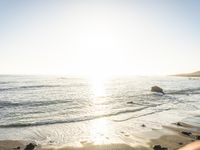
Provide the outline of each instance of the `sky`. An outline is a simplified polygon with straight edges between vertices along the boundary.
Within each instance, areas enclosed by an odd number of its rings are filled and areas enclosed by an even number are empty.
[[[54,74],[77,75],[102,76],[127,75],[162,75],[186,72],[190,72],[200,70],[200,65],[199,61],[200,55],[200,1],[196,0],[55,0],[0,0],[0,74]]]

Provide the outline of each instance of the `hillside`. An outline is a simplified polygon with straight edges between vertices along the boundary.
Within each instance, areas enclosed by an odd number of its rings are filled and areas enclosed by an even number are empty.
[[[189,77],[200,77],[200,71],[196,71],[196,72],[191,73],[177,74],[174,76],[178,76]]]

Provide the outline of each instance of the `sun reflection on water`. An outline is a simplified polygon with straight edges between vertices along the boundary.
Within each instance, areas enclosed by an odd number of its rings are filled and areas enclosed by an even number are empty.
[[[108,129],[109,124],[107,120],[103,119],[99,119],[92,121],[90,127],[90,137],[92,141],[96,144],[103,144],[108,143],[109,139],[109,127]]]
[[[105,85],[106,79],[102,78],[96,78],[94,77],[90,79],[90,83],[92,94],[94,97],[98,97],[105,96],[106,92],[105,94]]]
[[[106,97],[106,89],[105,84],[107,80],[105,78],[99,77],[98,78],[97,76],[90,79],[90,83],[92,95],[91,102],[92,108],[92,112],[97,115],[102,115],[108,113],[109,109],[105,107]],[[99,144],[108,143],[109,139],[109,124],[107,119],[101,118],[102,119],[98,119],[91,121],[91,123],[89,127],[89,132],[91,140],[96,144]]]

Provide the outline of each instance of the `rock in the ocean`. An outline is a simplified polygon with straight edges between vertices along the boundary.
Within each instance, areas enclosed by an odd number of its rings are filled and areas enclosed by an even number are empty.
[[[196,138],[196,140],[200,140],[200,135],[197,135]]]
[[[151,86],[151,92],[156,92],[160,93],[165,94],[163,91],[163,89],[157,86],[153,86],[152,88]]]
[[[20,150],[20,149],[19,145],[18,147],[12,149],[16,150]]]
[[[155,150],[168,150],[168,148],[164,147],[159,146],[161,145],[156,145],[152,148]]]
[[[177,143],[180,145],[183,145],[183,143],[181,142]]]
[[[135,104],[131,101],[130,101],[128,102],[126,103],[128,104]]]
[[[181,133],[187,136],[189,136],[193,133],[190,132],[182,131]]]
[[[140,125],[143,127],[146,127],[146,125],[144,124]]]
[[[36,146],[36,144],[30,143],[27,145],[26,146],[24,150],[33,150]]]
[[[177,122],[176,125],[179,126],[184,126],[179,122]]]

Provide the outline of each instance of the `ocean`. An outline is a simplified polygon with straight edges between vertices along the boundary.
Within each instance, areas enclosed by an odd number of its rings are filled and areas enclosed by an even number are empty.
[[[134,139],[130,140],[132,135],[138,135],[143,132],[161,128],[165,125],[169,125],[178,121],[192,124],[200,127],[200,78],[175,77],[171,76],[153,77],[136,76],[132,77],[123,77],[104,79],[97,78],[93,79],[77,77],[59,76],[44,76],[0,75],[0,140],[30,140],[42,144],[67,144],[72,145],[87,141],[94,143],[107,143],[116,142],[135,143]],[[165,95],[150,92],[150,88],[156,84],[164,89]]]

